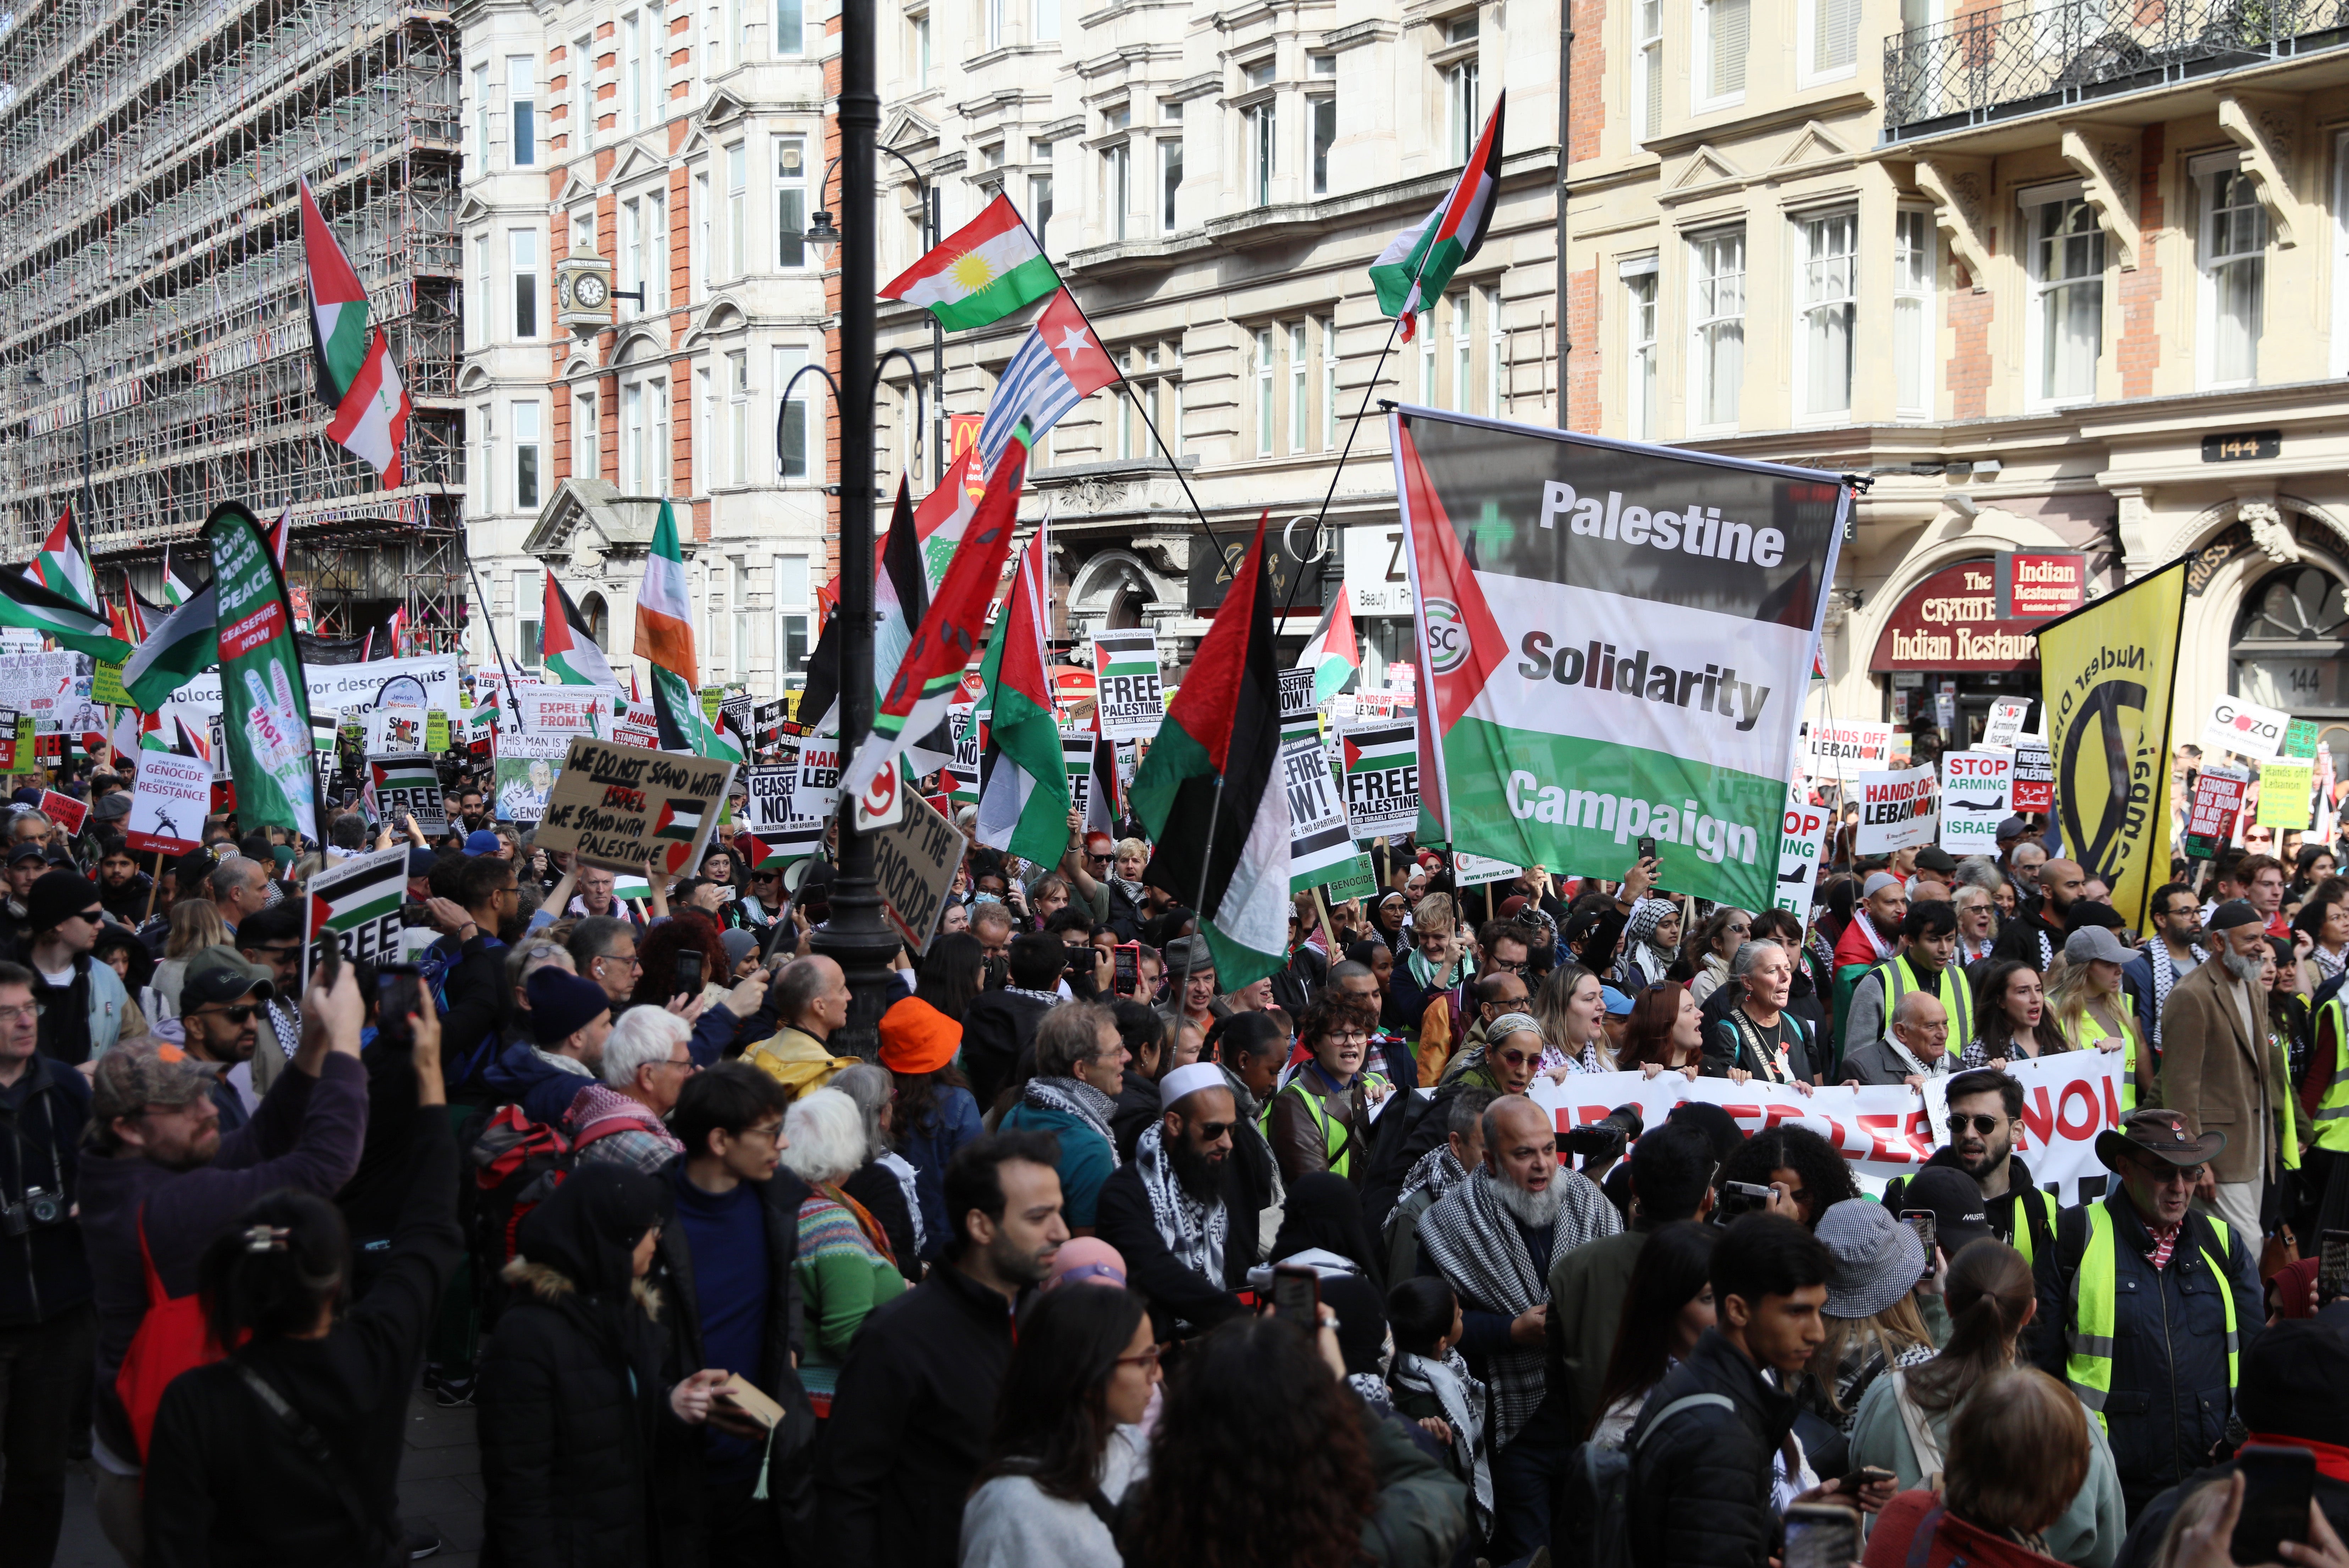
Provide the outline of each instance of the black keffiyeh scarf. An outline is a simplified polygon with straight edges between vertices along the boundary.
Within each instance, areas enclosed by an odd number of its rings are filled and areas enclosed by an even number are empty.
[[[1178,1264],[1221,1289],[1225,1284],[1224,1253],[1229,1227],[1228,1212],[1221,1200],[1204,1205],[1184,1190],[1163,1147],[1163,1124],[1154,1122],[1142,1135],[1133,1152],[1137,1171],[1151,1204],[1153,1220],[1159,1235]]]
[[[1102,1091],[1075,1078],[1031,1078],[1022,1091],[1022,1103],[1034,1109],[1074,1116],[1101,1136],[1110,1147],[1113,1167],[1118,1161],[1115,1139],[1109,1123],[1117,1103]]]

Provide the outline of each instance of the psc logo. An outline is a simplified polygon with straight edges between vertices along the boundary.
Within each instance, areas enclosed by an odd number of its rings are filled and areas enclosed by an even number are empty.
[[[2221,698],[2214,709],[2213,721],[2217,727],[2233,730],[2243,737],[2280,745],[2282,736],[2282,727],[2272,720],[2239,707],[2233,700]]]
[[[1423,628],[1431,673],[1437,676],[1448,675],[1465,663],[1469,651],[1469,632],[1454,602],[1431,597],[1424,603]]]

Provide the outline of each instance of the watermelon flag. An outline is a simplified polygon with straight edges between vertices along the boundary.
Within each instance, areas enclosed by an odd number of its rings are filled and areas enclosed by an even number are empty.
[[[1065,288],[1055,294],[1009,361],[996,385],[976,443],[981,464],[990,473],[1017,431],[1030,447],[1086,396],[1117,380],[1117,369]]]
[[[1485,238],[1496,202],[1503,160],[1504,91],[1497,98],[1477,142],[1452,191],[1423,221],[1392,239],[1371,267],[1371,275],[1382,314],[1402,318],[1401,335],[1405,342],[1413,338],[1417,314],[1425,308],[1425,302],[1439,297],[1456,270],[1476,255]]]
[[[30,573],[0,573],[0,624],[29,628],[54,639],[62,647],[87,654],[98,660],[119,663],[131,654],[131,645],[114,635],[109,617],[94,608],[46,587]]]
[[[993,471],[977,515],[957,550],[936,597],[921,620],[876,710],[871,730],[843,770],[841,782],[843,794],[851,799],[862,796],[909,737],[923,737],[944,720],[964,672],[985,634],[986,618],[1009,549],[1028,452],[1025,443],[1015,439]]]
[[[403,452],[412,405],[396,366],[392,363],[386,336],[379,327],[375,333],[356,377],[326,430],[329,437],[378,470],[385,489],[398,489],[403,482]]]
[[[1047,675],[1044,630],[1050,618],[1050,578],[1044,534],[1040,529],[1023,554],[1003,612],[999,615],[983,670],[983,704],[991,709],[989,734],[991,763],[986,770],[976,826],[978,841],[1040,864],[1055,863],[1067,848],[1067,817],[1071,797]]]
[[[142,711],[155,713],[173,693],[218,661],[215,584],[208,583],[162,621],[128,656],[120,678],[133,703]]]
[[[546,573],[543,621],[543,665],[557,684],[616,687],[618,682],[599,645],[595,642],[582,615],[553,572]]]
[[[651,664],[653,696],[663,748],[737,762],[746,759],[740,750],[710,725],[700,703],[698,660],[691,622],[691,603],[674,512],[669,501],[663,500],[638,593],[634,652]]]
[[[1350,673],[1360,668],[1361,655],[1350,607],[1348,592],[1343,585],[1309,639],[1293,667],[1314,671],[1314,699],[1317,704],[1336,694]]]
[[[878,292],[880,296],[925,306],[947,329],[957,330],[987,325],[1054,292],[1061,281],[1009,197],[999,194],[973,221],[940,242],[912,267]]]
[[[56,522],[25,575],[59,595],[92,611],[102,609],[88,547],[68,507]]]
[[[1286,961],[1291,826],[1279,755],[1278,681],[1273,638],[1269,574],[1264,569],[1264,521],[1260,518],[1256,537],[1190,666],[1130,790],[1132,806],[1157,847],[1143,878],[1195,912],[1215,958],[1218,986],[1235,990],[1278,970]]]
[[[308,278],[315,367],[319,398],[330,406],[340,406],[359,377],[369,349],[369,304],[367,292],[316,204],[306,181],[300,181],[301,223]]]

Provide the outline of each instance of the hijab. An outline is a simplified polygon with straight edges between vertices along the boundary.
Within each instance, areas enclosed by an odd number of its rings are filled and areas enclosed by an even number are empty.
[[[1289,1185],[1282,1219],[1270,1258],[1274,1263],[1315,1247],[1347,1259],[1376,1286],[1382,1279],[1381,1254],[1372,1246],[1364,1221],[1360,1195],[1349,1179],[1323,1171],[1302,1176]]]
[[[629,1367],[646,1436],[650,1438],[666,1387],[661,1377],[662,1340],[654,1320],[636,1296],[632,1252],[646,1232],[667,1219],[668,1195],[664,1184],[649,1175],[611,1164],[595,1163],[577,1166],[549,1200],[526,1214],[517,1232],[516,1249],[522,1257],[563,1274],[575,1288],[551,1304],[601,1349]]]

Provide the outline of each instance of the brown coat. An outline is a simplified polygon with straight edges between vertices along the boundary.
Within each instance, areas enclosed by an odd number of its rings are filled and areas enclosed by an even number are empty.
[[[2277,1143],[2273,1127],[2261,1125],[2262,1090],[2271,1114],[2287,1091],[2264,1045],[2266,997],[2255,990],[2251,997],[2252,1035],[2247,1038],[2232,988],[2238,983],[2216,954],[2175,984],[2163,1016],[2162,1105],[2183,1115],[2193,1136],[2213,1130],[2226,1134],[2229,1144],[2212,1162],[2213,1176],[2220,1182],[2245,1182],[2273,1173]],[[2253,1164],[2251,1150],[2264,1138],[2265,1169]]]

